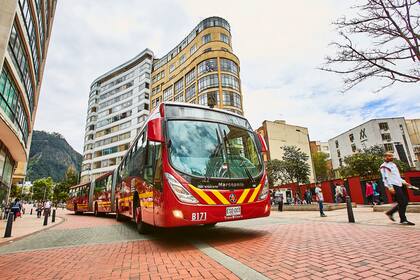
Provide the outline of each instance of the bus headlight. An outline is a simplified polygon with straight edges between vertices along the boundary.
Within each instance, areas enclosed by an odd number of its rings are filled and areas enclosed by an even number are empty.
[[[266,176],[262,190],[259,197],[259,200],[263,200],[266,199],[269,192],[269,185],[267,176]]]
[[[180,201],[188,203],[193,203],[195,204],[200,202],[180,183],[170,174],[165,172],[165,176],[169,184],[169,185],[174,193]]]

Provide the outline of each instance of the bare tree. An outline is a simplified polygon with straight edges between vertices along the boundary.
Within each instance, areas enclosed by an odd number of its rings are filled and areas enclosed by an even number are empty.
[[[343,17],[334,22],[339,32],[341,40],[331,43],[338,50],[335,56],[326,56],[324,65],[320,69],[325,71],[344,74],[344,91],[347,91],[365,80],[378,78],[384,81],[382,85],[377,92],[396,83],[415,83],[420,81],[420,53],[419,49],[420,33],[420,1],[416,0],[366,0],[364,4],[351,7],[357,10],[356,15],[350,19]],[[369,47],[361,47],[363,41],[356,44],[356,40],[366,36],[370,38]]]

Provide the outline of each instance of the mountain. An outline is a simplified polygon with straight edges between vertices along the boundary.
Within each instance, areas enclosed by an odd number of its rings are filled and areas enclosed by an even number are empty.
[[[71,165],[77,172],[79,175],[82,161],[82,155],[75,151],[59,133],[50,133],[43,131],[35,131],[33,133],[28,165],[26,181],[33,181],[40,178],[47,177],[51,177],[55,181],[61,181],[64,177],[66,171]]]

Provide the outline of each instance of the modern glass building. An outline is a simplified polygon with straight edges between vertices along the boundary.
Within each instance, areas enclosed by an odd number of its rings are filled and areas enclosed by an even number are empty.
[[[2,0],[0,7],[0,204],[5,203],[12,182],[21,182],[25,177],[27,161],[29,154],[31,139],[41,86],[56,4],[56,0]]]
[[[192,103],[211,106],[231,111],[238,114],[243,115],[239,60],[237,56],[233,54],[229,22],[219,17],[210,17],[200,22],[179,44],[163,57],[159,59],[155,59],[153,64],[152,79],[151,105],[152,109],[163,101],[171,101]]]
[[[153,54],[150,50],[146,49],[134,58],[115,68],[94,80],[91,85],[89,99],[85,131],[84,148],[81,178],[81,182],[86,182],[91,180],[114,169],[116,165],[120,162],[129,146],[130,142],[134,139],[149,113],[149,103],[151,74],[153,59]]]

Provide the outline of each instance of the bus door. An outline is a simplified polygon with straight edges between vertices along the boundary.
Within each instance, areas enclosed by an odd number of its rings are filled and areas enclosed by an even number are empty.
[[[161,148],[161,142],[147,141],[147,146],[146,159],[144,169],[144,174],[145,192],[139,195],[142,202],[142,217],[144,222],[154,225],[156,224],[155,218],[155,214],[159,216],[163,196],[162,195],[163,186],[162,181],[162,171]]]

